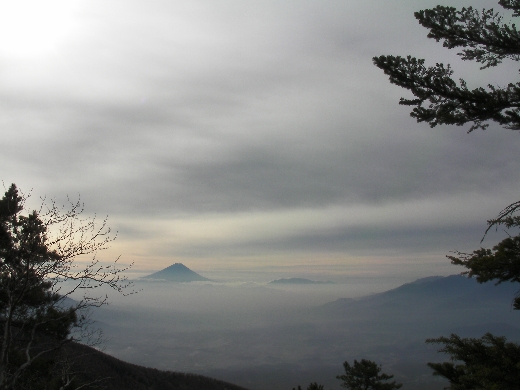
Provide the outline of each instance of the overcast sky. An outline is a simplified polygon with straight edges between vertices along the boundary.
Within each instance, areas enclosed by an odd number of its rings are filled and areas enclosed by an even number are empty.
[[[400,97],[409,93],[389,83],[383,72],[372,65],[372,57],[380,54],[411,55],[426,59],[428,64],[448,61],[472,87],[491,82],[501,85],[517,79],[518,64],[508,62],[497,68],[480,72],[477,65],[459,61],[456,52],[426,38],[427,31],[416,22],[412,12],[452,1],[374,0],[179,1],[145,0],[76,1],[72,0],[18,1],[0,5],[0,175],[6,187],[13,182],[37,199],[41,195],[62,200],[66,195],[83,200],[87,213],[109,216],[109,224],[120,233],[109,255],[121,253],[123,262],[136,261],[135,270],[157,270],[179,261],[196,270],[251,268],[281,270],[288,267],[351,273],[385,273],[423,276],[460,272],[443,257],[452,250],[476,250],[488,220],[520,196],[520,134],[491,125],[488,130],[465,134],[469,127],[429,127],[409,117],[409,108],[397,105]],[[455,4],[500,8],[495,1],[471,1]]]

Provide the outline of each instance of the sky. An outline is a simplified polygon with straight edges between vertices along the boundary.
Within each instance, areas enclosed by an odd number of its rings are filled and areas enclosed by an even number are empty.
[[[413,12],[450,1],[308,0],[191,0],[187,1],[141,0],[49,0],[45,2],[21,0],[0,5],[0,176],[6,188],[13,182],[35,202],[42,196],[64,203],[67,196],[84,202],[86,215],[109,216],[108,223],[119,236],[102,260],[120,256],[123,264],[135,262],[134,273],[149,273],[179,261],[194,270],[255,270],[282,274],[302,272],[343,275],[403,275],[410,278],[460,272],[444,256],[454,250],[470,251],[478,248],[488,220],[517,199],[520,187],[519,134],[492,124],[488,130],[467,133],[468,127],[439,126],[432,129],[409,116],[409,108],[398,105],[399,98],[410,93],[390,84],[384,73],[372,64],[372,57],[384,54],[424,57],[429,65],[451,62],[456,76],[465,78],[471,88],[490,83],[501,85],[516,80],[517,64],[507,62],[497,68],[481,71],[477,64],[462,62],[453,51],[426,37],[427,31],[414,20]],[[499,9],[495,1],[471,1],[456,4]]]

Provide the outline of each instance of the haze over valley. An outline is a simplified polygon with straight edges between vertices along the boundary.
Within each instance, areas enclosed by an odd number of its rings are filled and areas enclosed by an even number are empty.
[[[60,354],[65,343],[88,350],[67,337],[91,318],[75,315],[88,307],[105,340],[93,361],[109,375],[125,373],[118,386],[126,390],[162,390],[161,384],[188,390],[203,382],[208,390],[225,389],[229,382],[250,390],[290,390],[316,382],[331,390],[341,387],[336,377],[349,369],[342,363],[367,358],[404,384],[403,389],[439,390],[447,385],[426,364],[450,359],[424,340],[443,336],[482,337],[487,331],[520,342],[520,296],[509,280],[520,280],[520,201],[520,114],[520,34],[512,24],[520,15],[520,0],[340,0],[16,0],[0,5],[0,178],[6,193],[0,201],[0,377],[0,390],[14,390],[16,380],[34,381],[57,383],[67,360],[55,360],[54,372],[16,361],[23,349],[41,350],[32,337],[50,345],[48,355]],[[478,373],[508,371],[505,366],[472,370]],[[494,282],[478,285],[476,277]],[[469,270],[475,279],[458,275]],[[140,377],[136,388],[127,384]],[[70,289],[53,290],[61,283]]]
[[[479,284],[460,276],[437,276],[403,284],[378,278],[353,278],[342,283],[293,285],[248,281],[220,282],[212,277],[213,281],[182,283],[159,280],[138,279],[134,286],[142,291],[128,299],[118,298],[107,307],[97,310],[94,314],[107,339],[105,352],[126,361],[163,370],[197,373],[224,380],[253,390],[270,389],[289,389],[299,384],[314,381],[325,384],[327,388],[338,388],[335,376],[341,374],[342,362],[362,357],[377,361],[411,389],[442,389],[447,383],[435,379],[426,365],[427,361],[445,361],[445,356],[436,352],[438,348],[425,344],[425,339],[454,333],[469,337],[479,337],[489,331],[508,336],[512,340],[520,340],[520,313],[511,310],[510,303],[517,290],[514,285]],[[387,286],[388,291],[361,296],[364,288],[373,290],[375,286]]]

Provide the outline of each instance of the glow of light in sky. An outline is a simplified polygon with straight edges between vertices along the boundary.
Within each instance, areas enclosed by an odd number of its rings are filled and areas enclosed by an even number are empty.
[[[0,56],[6,58],[17,58],[28,59],[37,57],[50,51],[56,50],[58,46],[70,38],[76,26],[74,18],[79,5],[79,1],[71,0],[49,0],[45,1],[33,0],[17,0],[3,3],[0,7]]]

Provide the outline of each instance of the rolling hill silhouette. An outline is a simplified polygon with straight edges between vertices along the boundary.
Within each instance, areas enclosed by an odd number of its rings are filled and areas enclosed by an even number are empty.
[[[180,263],[176,263],[162,270],[141,278],[150,280],[152,279],[159,280],[163,280],[177,282],[209,281],[211,279],[206,278],[191,270],[187,267]]]
[[[245,388],[223,381],[200,375],[179,372],[163,371],[128,363],[108,355],[88,346],[75,343],[71,343],[65,346],[65,352],[72,363],[72,370],[80,383],[93,383],[100,386],[86,388],[104,388],[114,390],[246,390]]]
[[[388,291],[356,299],[348,298],[339,299],[317,308],[316,312],[321,316],[330,320],[343,320],[354,319],[366,329],[371,327],[378,328],[373,324],[379,324],[381,328],[399,330],[408,329],[408,335],[425,332],[458,332],[475,334],[508,330],[506,334],[510,337],[518,334],[519,329],[516,322],[520,313],[512,310],[512,299],[518,291],[518,284],[509,282],[496,285],[491,282],[480,284],[475,280],[458,275],[445,277],[430,277],[418,280]]]
[[[408,311],[425,311],[429,312],[452,309],[459,310],[465,308],[481,309],[490,306],[495,307],[499,305],[504,307],[505,312],[510,312],[511,302],[518,290],[518,284],[508,282],[497,285],[491,282],[480,284],[474,279],[458,275],[452,275],[447,277],[430,277],[417,280],[388,291],[355,299],[349,298],[342,298],[323,306],[337,313],[347,309],[358,308],[362,309],[373,308],[383,311],[402,309]]]

